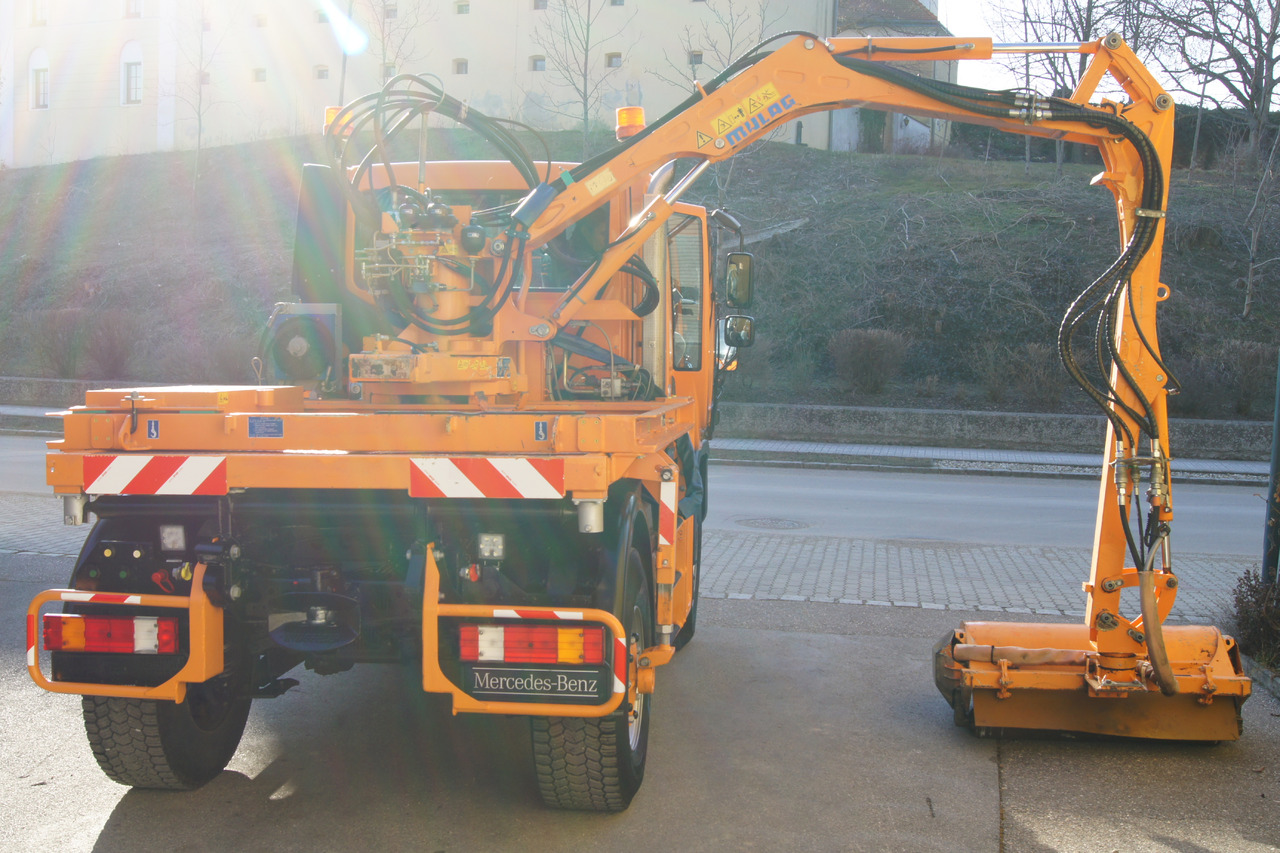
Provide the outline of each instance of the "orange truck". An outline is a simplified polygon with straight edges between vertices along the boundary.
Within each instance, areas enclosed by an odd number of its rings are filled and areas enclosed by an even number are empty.
[[[276,696],[298,683],[286,675],[299,665],[325,676],[367,661],[413,665],[425,691],[449,695],[455,712],[528,716],[538,786],[549,806],[604,811],[625,810],[643,780],[656,673],[695,633],[709,454],[718,390],[752,336],[752,257],[733,250],[734,217],[679,201],[704,170],[796,117],[844,107],[882,108],[1097,146],[1106,166],[1096,181],[1115,196],[1123,253],[1069,308],[1059,341],[1065,367],[1109,417],[1086,625],[967,624],[938,644],[936,677],[960,724],[1218,740],[1239,735],[1239,705],[1250,692],[1231,641],[1210,628],[1162,628],[1177,590],[1168,544],[1172,518],[1165,398],[1172,382],[1156,347],[1155,310],[1169,289],[1158,282],[1173,103],[1118,37],[1075,46],[996,46],[981,38],[863,39],[790,34],[763,43],[649,126],[633,108],[619,111],[619,146],[580,165],[533,160],[508,125],[468,109],[426,79],[404,74],[332,115],[325,131],[332,162],[303,168],[292,283],[299,302],[278,305],[263,334],[256,386],[98,390],[63,415],[64,438],[50,443],[48,478],[73,525],[97,516],[65,589],[45,591],[30,604],[27,632],[29,674],[45,690],[81,694],[89,746],[108,777],[130,786],[190,790],[220,773],[236,751],[253,698]],[[1069,50],[1092,57],[1078,90],[1066,99],[972,89],[918,77],[899,63],[989,59],[998,51]],[[440,162],[412,156],[437,118],[459,122],[492,144],[498,160]],[[1076,328],[1087,322],[1103,372],[1078,366]],[[1140,615],[1122,616],[1121,592],[1140,598]],[[1124,102],[1094,96],[1106,79]]]

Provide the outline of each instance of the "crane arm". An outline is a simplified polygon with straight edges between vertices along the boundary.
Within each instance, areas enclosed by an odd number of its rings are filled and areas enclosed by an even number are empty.
[[[671,160],[688,160],[696,171],[734,156],[785,123],[821,111],[864,107],[988,126],[1002,131],[1093,145],[1099,150],[1105,169],[1094,180],[1114,195],[1122,251],[1113,264],[1079,294],[1066,313],[1059,334],[1059,351],[1067,371],[1108,417],[1107,464],[1100,496],[1088,609],[1091,627],[1101,613],[1117,614],[1119,589],[1105,580],[1121,576],[1127,558],[1151,571],[1153,551],[1164,548],[1158,530],[1166,530],[1172,516],[1169,489],[1166,395],[1171,378],[1160,357],[1155,334],[1156,305],[1169,294],[1159,277],[1173,127],[1173,101],[1118,35],[1068,48],[1091,58],[1077,89],[1067,98],[1044,98],[1029,92],[988,91],[922,78],[887,63],[898,61],[989,60],[997,49],[1035,51],[1036,47],[995,46],[987,39],[927,38],[897,39],[831,38],[794,34],[776,49],[758,48],[694,93],[688,100],[622,145],[534,189],[515,216],[537,246],[604,202],[613,190],[643,178]],[[565,296],[550,318],[557,326],[569,322],[578,308],[594,299],[637,248],[669,217],[678,194],[693,181],[686,179],[647,207]],[[1141,631],[1113,630],[1101,637],[1102,648],[1122,653],[1141,651]],[[1095,98],[1107,77],[1128,98],[1125,103]],[[1145,519],[1137,506],[1139,481],[1147,476],[1151,507]]]

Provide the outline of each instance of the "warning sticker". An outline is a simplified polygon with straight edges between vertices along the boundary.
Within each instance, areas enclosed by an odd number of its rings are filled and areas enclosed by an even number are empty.
[[[614,185],[617,181],[610,169],[606,168],[589,179],[585,182],[585,186],[593,197],[597,196]]]
[[[700,149],[712,141],[712,137],[698,130],[696,134],[697,144],[697,148]]]
[[[722,136],[770,104],[779,99],[779,93],[773,85],[767,84],[747,98],[742,101],[716,118],[712,125],[713,136]]]

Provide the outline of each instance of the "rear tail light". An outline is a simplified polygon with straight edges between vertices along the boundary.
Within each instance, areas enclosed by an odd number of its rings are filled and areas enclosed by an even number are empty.
[[[578,664],[598,665],[605,663],[605,629],[601,626],[585,626],[564,627],[548,625],[482,624],[463,624],[460,629],[461,660],[472,662],[482,661],[517,663]]]
[[[51,651],[121,653],[132,654],[174,654],[178,653],[178,619],[171,617],[138,617],[94,616],[63,614],[46,614],[43,618],[44,649]]]

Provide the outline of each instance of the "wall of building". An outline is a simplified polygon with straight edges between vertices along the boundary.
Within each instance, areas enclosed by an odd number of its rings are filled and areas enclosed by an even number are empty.
[[[191,149],[319,130],[325,107],[378,89],[389,73],[433,74],[448,93],[489,114],[517,119],[543,128],[580,126],[580,103],[558,79],[554,37],[548,36],[560,3],[586,4],[588,0],[536,0],[325,0],[286,3],[270,0],[0,0],[0,164],[18,167],[121,154]],[[756,42],[760,34],[794,30],[830,35],[839,0],[619,0],[590,0],[594,34],[586,68],[594,124],[611,125],[614,106],[642,104],[651,117],[661,115],[688,95],[694,79],[708,79]],[[365,49],[344,59],[336,36],[347,8],[369,40]],[[827,148],[831,122],[822,115],[804,120],[804,143]],[[124,65],[141,58],[141,103],[125,103]],[[32,104],[33,63],[48,63],[49,104]],[[794,142],[796,129],[788,126],[779,135]],[[701,64],[689,66],[690,51],[700,54]]]

